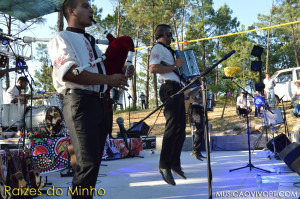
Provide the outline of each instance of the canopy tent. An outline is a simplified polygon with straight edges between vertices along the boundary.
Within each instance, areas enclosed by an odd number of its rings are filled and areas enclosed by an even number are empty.
[[[0,12],[2,12],[18,19],[24,23],[29,20],[35,18],[43,16],[50,13],[57,12],[60,7],[61,7],[64,1],[65,0],[1,0],[0,3]]]

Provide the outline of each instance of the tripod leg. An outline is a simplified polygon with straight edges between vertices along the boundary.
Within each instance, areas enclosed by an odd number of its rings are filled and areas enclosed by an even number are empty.
[[[253,168],[263,171],[270,173],[272,172],[270,171],[256,167],[252,165],[252,169]]]
[[[247,166],[249,165],[242,167],[234,169],[229,170],[229,172],[236,171],[234,170],[239,170],[245,168],[249,167]]]

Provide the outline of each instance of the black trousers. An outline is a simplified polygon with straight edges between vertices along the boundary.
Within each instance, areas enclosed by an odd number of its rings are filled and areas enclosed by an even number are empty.
[[[163,139],[159,165],[160,168],[171,169],[172,167],[181,166],[180,159],[181,152],[182,148],[186,135],[185,130],[186,124],[185,109],[184,98],[184,94],[182,93],[166,104],[164,110],[164,114],[166,121],[165,129]],[[178,92],[181,88],[180,84],[176,82],[170,83],[165,83],[161,85],[159,93],[161,101],[164,102],[172,95]]]
[[[195,134],[194,135],[193,149],[191,150],[195,153],[199,153],[201,152],[201,148],[204,143],[204,110],[202,106],[194,104],[191,104],[188,111],[190,120],[190,122],[195,124],[196,130]]]
[[[239,116],[243,115],[241,116],[246,117],[248,111],[248,114],[253,111],[252,110],[251,108],[246,109],[244,108],[239,107],[241,106],[236,106],[236,111]]]
[[[70,135],[76,157],[76,161],[77,165],[75,169],[72,184],[73,190],[86,188],[89,190],[95,186],[98,175],[107,133],[105,121],[105,117],[107,117],[107,105],[106,99],[101,99],[94,96],[73,93],[65,95],[63,105],[63,113],[67,127],[70,131]],[[81,198],[87,199],[94,198],[90,195],[81,195],[73,195],[72,198],[75,199]]]
[[[141,100],[141,109],[145,109],[146,105],[145,100]]]

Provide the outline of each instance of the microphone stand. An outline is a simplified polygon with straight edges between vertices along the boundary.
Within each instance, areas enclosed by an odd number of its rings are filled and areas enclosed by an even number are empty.
[[[126,91],[128,95],[129,105],[129,127],[131,123],[130,120],[130,110],[131,112],[130,107],[130,99],[133,97],[128,93],[130,92]]]
[[[283,99],[284,95],[279,101],[278,103],[280,103],[281,100],[282,103],[284,115],[284,119],[283,117],[284,120],[285,130],[285,135],[290,138],[290,134],[288,128],[286,117],[286,113],[284,104]]]
[[[236,52],[233,50],[212,66],[207,70],[199,75],[199,76],[194,77],[188,84],[176,93],[171,96],[163,103],[150,113],[144,118],[135,124],[127,130],[127,133],[131,131],[137,126],[143,122],[157,111],[163,107],[177,96],[182,93],[186,90],[191,86],[196,83],[200,81],[202,77],[206,76],[209,73],[218,65],[222,62],[227,59],[233,54]],[[210,159],[209,149],[208,151],[209,146],[210,145],[206,146],[207,163],[208,171],[208,183],[209,199],[212,199],[212,177]],[[206,145],[209,144],[208,135],[205,136],[205,141]],[[207,120],[205,130],[207,134],[208,125]],[[207,119],[207,112],[205,118]],[[205,97],[206,99],[206,94]]]
[[[69,140],[69,144],[67,145],[65,150],[67,150],[68,156],[68,162],[66,168],[65,167],[62,171],[61,169],[60,176],[63,177],[70,177],[74,176],[74,172],[72,167],[70,163],[71,161],[71,157],[70,153],[68,149],[68,146],[71,145],[71,140]],[[65,174],[64,171],[66,170],[67,170]]]
[[[28,81],[28,84],[30,88],[31,95],[30,101],[31,99],[30,116],[30,125],[29,132],[32,131],[32,109],[33,93],[33,84],[35,85],[34,81],[29,72],[27,70],[28,75],[25,74],[25,70],[22,70],[23,75],[28,79],[27,77],[29,76],[31,81]],[[23,132],[23,152],[25,156],[26,144],[25,146],[26,129],[26,122],[25,118],[26,112],[25,114],[26,108],[25,103],[24,105],[24,109]],[[24,176],[27,176],[26,173],[27,172],[26,167],[26,161],[24,157],[23,160],[23,172]],[[24,93],[25,95],[26,88],[24,89]],[[25,97],[24,99],[26,99]]]
[[[23,126],[22,130],[23,136],[23,142],[22,140],[23,146],[23,160],[21,161],[22,167],[22,172],[24,176],[27,176],[27,172],[25,156],[26,145],[25,144],[26,131],[25,130],[25,115],[26,107],[24,103],[24,112]],[[22,72],[27,79],[27,74],[26,76],[25,72],[26,67],[25,69],[26,64],[24,60],[24,63],[20,66],[19,67],[17,61],[18,57],[15,53],[11,45],[10,46],[10,42],[8,42],[8,45],[10,49],[11,49],[16,61],[16,68],[21,68],[21,74]],[[33,90],[32,85],[29,81],[28,84],[29,84],[31,91],[31,104],[32,102],[33,93],[32,95]],[[30,119],[32,120],[32,108],[31,111]],[[33,82],[34,82],[28,71],[27,71],[32,81]],[[26,92],[26,88],[24,88],[24,93]],[[24,98],[24,102],[25,102],[26,98],[25,96]],[[31,123],[31,127],[32,129],[32,125]],[[24,66],[22,65],[24,64]],[[23,67],[25,68],[22,68]],[[31,122],[32,124],[32,121]]]
[[[32,126],[32,110],[33,94],[33,85],[35,85],[36,87],[36,85],[32,77],[28,71],[27,69],[27,73],[28,75],[25,74],[24,69],[22,72],[24,76],[28,79],[28,77],[30,77],[30,81],[28,81],[28,84],[30,88],[30,102],[31,100],[30,107],[31,105],[30,110],[30,124],[29,131],[33,131]],[[25,126],[25,110],[24,112],[24,128]]]
[[[207,163],[207,167],[208,183],[208,187],[209,193],[212,193],[212,174],[210,156],[210,147],[208,125],[208,121],[207,104],[207,80],[204,76],[202,79],[203,90],[202,93],[203,98],[204,116],[204,128],[205,142],[205,146]]]
[[[246,166],[242,167],[229,170],[230,172],[241,169],[249,167],[250,168],[250,172],[253,168],[270,173],[270,171],[259,168],[254,166],[251,162],[251,156],[250,141],[250,137],[249,120],[249,115],[248,117],[249,113],[247,109],[246,111],[247,121],[247,126],[248,142],[249,159],[249,160],[248,164]],[[254,98],[253,96],[242,87],[234,81],[232,79],[231,81],[235,84],[240,88],[244,91],[243,92],[245,95],[246,107],[248,104],[247,99],[247,95],[249,95]]]

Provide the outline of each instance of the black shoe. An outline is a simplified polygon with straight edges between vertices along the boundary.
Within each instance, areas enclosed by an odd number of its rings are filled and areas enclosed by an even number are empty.
[[[206,159],[205,155],[204,157],[201,153],[197,154],[202,158]]]
[[[174,174],[183,179],[186,179],[186,176],[184,174],[184,172],[183,172],[181,167],[177,166],[176,167],[172,167],[171,170],[172,170]]]
[[[203,161],[201,157],[200,157],[198,153],[192,152],[191,151],[190,155],[201,161]]]
[[[175,186],[176,184],[173,177],[171,172],[170,169],[167,169],[159,168],[159,172],[160,172],[164,181],[169,184]]]

